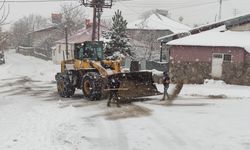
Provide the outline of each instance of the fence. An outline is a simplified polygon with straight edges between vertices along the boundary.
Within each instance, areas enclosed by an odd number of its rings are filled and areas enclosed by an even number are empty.
[[[31,47],[26,47],[18,46],[16,50],[16,52],[22,54],[26,56],[31,56],[39,58],[45,60],[52,60],[51,53],[50,51],[39,48]]]
[[[169,69],[168,64],[167,62],[160,62],[150,61],[146,61],[146,69],[149,70],[155,69],[159,71],[168,71],[168,67]]]

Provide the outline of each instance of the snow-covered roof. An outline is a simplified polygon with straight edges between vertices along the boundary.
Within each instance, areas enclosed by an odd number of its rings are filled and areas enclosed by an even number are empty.
[[[87,29],[82,29],[78,31],[77,32],[77,33],[73,35],[68,37],[68,43],[81,43],[85,41],[91,41],[92,29],[93,28],[89,28]],[[65,43],[65,39],[66,38],[62,39],[56,42],[57,43]]]
[[[57,26],[51,26],[43,28],[30,32],[26,33],[28,34],[32,34],[40,32],[49,31],[57,29],[59,29],[59,27]]]
[[[208,24],[197,27],[192,29],[187,32],[177,33],[172,33],[174,34],[164,36],[157,39],[157,40],[162,42],[166,42],[166,43],[173,40],[185,37],[185,36],[189,36],[191,34],[197,34],[201,32],[207,31],[212,29],[217,28],[223,25],[226,25],[226,28],[229,29],[232,27],[238,26],[241,25],[248,23],[250,23],[250,14],[246,14],[244,15],[240,15],[242,16],[235,17],[221,21]]]
[[[154,30],[169,30],[175,33],[177,33],[187,31],[191,29],[191,28],[187,26],[177,22],[165,16],[155,13],[149,16],[149,17],[145,19],[141,19],[130,23],[128,23],[127,28],[130,29],[137,29]]]
[[[84,29],[86,28],[78,30],[76,33],[71,36],[68,37],[68,43],[74,44],[75,43],[82,43],[86,41],[91,41],[92,39],[92,27],[86,29]],[[62,39],[56,42],[57,43],[65,43],[65,38]],[[108,28],[105,28],[107,27],[101,26],[100,30],[101,28],[101,32],[102,31]]]
[[[244,31],[240,32],[230,31],[225,29],[225,26],[221,26],[212,30],[207,31],[197,34],[185,37],[180,39],[174,40],[166,44],[171,45],[175,45],[198,46],[216,46],[235,47],[240,47],[245,48],[246,51],[250,53],[250,31]]]

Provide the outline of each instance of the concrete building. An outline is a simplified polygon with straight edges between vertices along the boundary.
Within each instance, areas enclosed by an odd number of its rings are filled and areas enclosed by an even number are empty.
[[[160,59],[160,50],[161,45],[159,41],[157,41],[158,38],[163,36],[165,35],[169,35],[174,33],[185,32],[192,28],[177,22],[169,18],[161,13],[157,11],[155,11],[150,15],[144,18],[145,19],[140,19],[130,23],[127,26],[127,33],[129,37],[130,38],[144,44],[148,49],[147,48],[146,51],[150,51],[149,55],[145,56],[150,60],[155,60],[159,61]],[[155,57],[151,57],[152,53],[158,56]],[[145,50],[145,49],[142,49],[142,51]]]

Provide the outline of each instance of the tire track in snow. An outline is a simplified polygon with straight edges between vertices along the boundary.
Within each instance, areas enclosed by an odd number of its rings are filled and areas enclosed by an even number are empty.
[[[167,149],[171,150],[188,149],[192,150],[197,149],[203,149],[205,148],[196,141],[192,139],[195,139],[185,130],[192,130],[194,129],[182,128],[182,126],[175,122],[170,121],[172,120],[167,121],[167,122],[162,120],[162,116],[160,120],[156,115],[152,115],[151,117],[145,118],[147,123],[144,127],[149,135],[149,138],[156,141],[158,149],[163,150]],[[143,104],[142,106],[144,107],[148,106]],[[166,118],[167,120],[167,115]]]
[[[99,142],[100,142],[98,146],[100,150],[128,150],[129,148],[127,136],[126,136],[122,126],[121,122],[117,120],[118,121],[109,121],[105,120],[102,118],[98,117],[97,124],[99,136]]]

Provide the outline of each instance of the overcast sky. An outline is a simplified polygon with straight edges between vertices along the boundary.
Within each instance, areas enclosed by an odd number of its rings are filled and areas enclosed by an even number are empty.
[[[111,17],[116,9],[121,9],[123,13],[125,18],[129,21],[133,21],[140,17],[142,13],[148,10],[159,8],[157,9],[165,9],[169,10],[172,18],[178,20],[179,16],[184,16],[184,23],[192,26],[195,24],[202,24],[214,21],[216,16],[218,16],[219,8],[219,0],[126,0],[128,1],[116,2],[111,10],[107,9],[104,9],[103,18],[107,19]],[[8,3],[10,6],[10,14],[8,20],[8,22],[12,23],[22,17],[26,15],[32,14],[39,14],[46,17],[50,17],[50,14],[58,12],[60,9],[60,5],[71,2],[48,2],[46,3]],[[224,19],[229,18],[234,16],[234,9],[236,9],[238,15],[250,13],[250,0],[224,0],[222,7],[222,18]],[[92,11],[82,6],[80,7],[84,9],[88,16],[91,17]],[[73,2],[77,5],[81,3],[78,2]],[[16,0],[21,1],[23,0]]]

